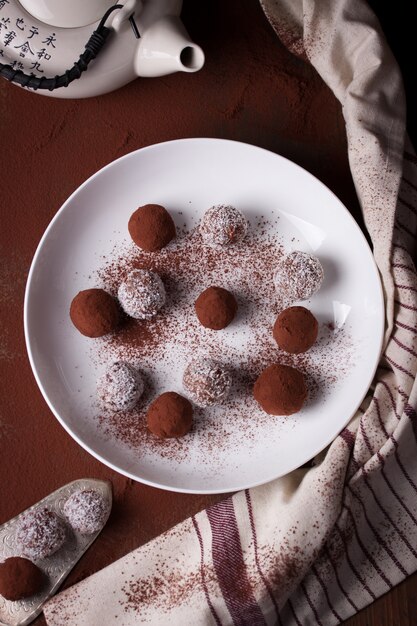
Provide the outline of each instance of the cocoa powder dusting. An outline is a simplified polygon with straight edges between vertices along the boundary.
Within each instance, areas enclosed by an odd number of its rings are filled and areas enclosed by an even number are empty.
[[[159,253],[146,253],[129,244],[121,254],[119,248],[110,259],[105,261],[96,278],[110,293],[116,293],[119,285],[130,271],[140,268],[153,270],[160,275],[166,288],[167,300],[165,306],[154,319],[147,321],[128,320],[119,332],[92,348],[92,361],[100,366],[115,360],[124,360],[139,368],[145,375],[145,392],[136,410],[116,413],[99,412],[99,426],[108,438],[115,438],[141,456],[155,463],[160,459],[182,462],[197,454],[199,462],[210,466],[213,462],[220,463],[225,451],[243,446],[250,452],[271,425],[283,424],[285,418],[270,416],[260,410],[252,394],[253,385],[263,368],[275,362],[295,367],[305,374],[308,388],[307,404],[321,402],[348,370],[354,353],[347,329],[332,329],[330,319],[327,325],[322,323],[316,344],[308,353],[297,355],[288,354],[280,350],[273,339],[272,329],[277,314],[285,305],[278,301],[273,282],[274,271],[286,251],[278,235],[279,217],[272,221],[259,217],[254,220],[244,242],[222,249],[203,246],[201,236],[196,228],[189,231],[178,229],[176,241]],[[233,378],[232,390],[224,404],[202,409],[195,406],[193,430],[181,439],[160,440],[149,433],[146,424],[146,411],[149,404],[160,392],[173,391],[186,395],[182,386],[182,374],[191,358],[214,358],[230,371]],[[194,302],[199,292],[213,284],[221,285],[235,294],[239,307],[237,316],[227,329],[218,332],[203,328],[195,315]]]
[[[201,575],[200,571],[186,574],[183,569],[175,570],[167,574],[162,569],[156,575],[139,579],[132,575],[130,580],[122,587],[122,591],[126,596],[120,604],[125,612],[143,612],[148,607],[157,607],[161,611],[168,613],[172,610],[172,607],[186,603],[188,598],[194,595],[197,587],[202,586]],[[216,581],[216,575],[213,568],[206,565],[204,571],[204,580],[205,584],[208,589],[214,588]]]

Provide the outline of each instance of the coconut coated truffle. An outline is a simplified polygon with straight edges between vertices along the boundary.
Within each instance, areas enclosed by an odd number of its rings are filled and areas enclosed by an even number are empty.
[[[279,295],[291,300],[306,300],[312,297],[320,288],[322,284],[324,276],[323,268],[318,258],[311,254],[300,251],[293,251],[285,257],[278,267],[274,276],[274,285]]]
[[[63,508],[64,513],[69,523],[73,529],[83,534],[92,534],[101,530],[107,521],[110,511],[110,502],[98,492],[91,489],[89,490],[79,490],[74,492],[66,501]]]
[[[183,386],[195,404],[201,407],[207,407],[215,404],[219,404],[227,398],[231,387],[232,379],[230,373],[221,365],[211,359],[197,359],[190,362],[185,369],[183,376]]]
[[[118,297],[123,310],[130,316],[136,319],[143,319],[148,320],[155,316],[165,303],[166,297],[165,287],[159,275],[152,271],[143,269],[138,269],[130,272],[124,282],[121,283],[118,290]]]
[[[37,594],[44,586],[46,578],[42,571],[31,561],[25,558],[16,556],[6,559],[0,566],[0,595],[10,601],[17,601]]]
[[[203,216],[199,229],[204,243],[210,246],[226,246],[237,243],[243,240],[247,233],[248,229],[248,222],[246,218],[240,210],[230,205],[215,205],[208,209]]]
[[[62,546],[66,539],[66,528],[64,522],[53,512],[46,507],[41,508],[30,511],[23,515],[19,524],[16,537],[18,544],[23,555],[33,559],[42,559],[51,555],[57,551]]]
[[[211,286],[200,294],[195,303],[195,311],[200,322],[204,327],[215,330],[220,330],[226,327],[231,323],[235,316],[238,308],[237,302],[234,296],[230,292],[223,288],[215,286]]]
[[[115,411],[130,410],[134,408],[142,395],[144,390],[144,383],[141,375],[133,366],[123,361],[118,361],[111,364],[97,382],[97,395],[103,406]]]
[[[297,354],[306,352],[315,343],[318,333],[318,324],[317,320],[309,310],[301,306],[294,306],[286,309],[279,314],[273,328],[273,335],[279,347],[288,353]]]
[[[177,438],[186,435],[191,429],[193,422],[193,411],[192,406],[188,399],[174,392],[165,392],[153,401],[149,407],[147,414],[147,424],[150,431],[159,438]]]
[[[116,300],[108,293],[102,289],[93,288],[81,291],[73,298],[70,308],[70,317],[72,322],[79,332],[87,337],[94,338],[100,337],[116,330],[120,323],[121,319],[120,309]]]
[[[160,250],[168,244],[176,235],[175,225],[172,218],[168,212],[163,206],[155,204],[148,204],[138,208],[131,216],[128,225],[129,232],[134,243],[143,250],[151,252]]]
[[[300,411],[307,397],[307,389],[304,377],[302,373],[296,369],[289,366],[274,364],[266,368],[260,375],[255,383],[253,392],[255,398],[265,412],[272,415],[290,415]]]

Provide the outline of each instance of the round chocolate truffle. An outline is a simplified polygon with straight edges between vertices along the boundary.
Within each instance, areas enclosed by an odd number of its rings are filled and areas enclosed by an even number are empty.
[[[138,371],[128,363],[122,361],[118,361],[111,364],[97,382],[97,394],[103,406],[115,411],[129,410],[133,409],[142,395],[144,390],[144,383],[142,378]]]
[[[63,508],[64,513],[69,523],[73,529],[83,534],[92,534],[101,530],[106,522],[110,511],[110,504],[108,500],[95,490],[90,489],[75,491],[66,501]]]
[[[103,336],[114,331],[118,327],[121,318],[120,311],[117,301],[108,293],[102,289],[93,288],[81,291],[73,298],[70,308],[70,317],[72,322],[79,332],[88,337],[95,338]]]
[[[130,272],[124,282],[121,283],[118,290],[118,297],[123,310],[130,316],[136,319],[143,319],[148,320],[155,316],[165,303],[166,295],[164,285],[159,275],[152,271],[143,269],[138,269]]]
[[[155,435],[161,438],[177,438],[186,435],[191,429],[193,421],[193,411],[191,403],[184,397],[174,392],[165,392],[153,401],[149,407],[147,414],[147,424],[150,431]]]
[[[166,246],[176,235],[175,225],[172,218],[168,212],[163,206],[155,204],[148,204],[138,208],[131,216],[128,225],[128,229],[132,239],[136,245],[140,247],[142,250],[151,252],[159,250]]]
[[[57,551],[63,544],[66,538],[66,530],[64,522],[54,513],[45,507],[26,512],[22,517],[18,527],[16,538],[21,550],[22,554],[32,559],[41,559],[51,555]]]
[[[234,318],[238,308],[236,300],[232,294],[224,288],[213,286],[208,288],[200,294],[195,303],[195,308],[197,316],[200,322],[204,327],[215,330],[219,330],[228,326]]]
[[[183,384],[184,388],[188,393],[195,404],[201,407],[205,407],[221,403],[228,395],[231,387],[232,379],[230,373],[223,367],[212,359],[197,359],[190,362],[185,369],[183,376]]]
[[[237,243],[243,240],[247,233],[248,229],[248,222],[246,218],[240,210],[230,205],[215,205],[208,209],[203,216],[199,229],[204,243],[211,246],[225,246]]]
[[[306,300],[312,296],[320,289],[324,276],[323,268],[318,258],[311,254],[300,251],[293,251],[285,257],[278,267],[274,276],[274,281],[275,287],[278,293],[285,298],[292,300]]]
[[[312,313],[307,309],[301,306],[294,306],[286,309],[279,314],[273,328],[273,335],[279,347],[288,353],[297,354],[306,352],[315,343],[318,333],[318,322]]]
[[[17,601],[37,594],[44,586],[46,577],[38,567],[28,559],[20,557],[10,557],[0,564],[0,595],[10,601]]]
[[[297,412],[302,408],[307,396],[307,389],[303,374],[299,371],[292,367],[278,364],[273,364],[265,369],[260,375],[255,383],[253,392],[255,398],[265,412],[272,415],[290,415]]]

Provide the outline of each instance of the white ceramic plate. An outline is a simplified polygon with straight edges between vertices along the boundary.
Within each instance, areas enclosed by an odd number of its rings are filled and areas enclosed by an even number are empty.
[[[105,167],[88,180],[68,199],[47,228],[34,257],[27,284],[24,315],[26,343],[34,375],[47,403],[59,421],[75,440],[98,459],[122,474],[145,483],[170,490],[199,493],[228,492],[265,483],[300,466],[328,445],[347,423],[358,407],[370,385],[380,356],[384,325],[383,297],[377,269],[365,238],[347,210],[329,189],[310,174],[285,158],[250,145],[215,139],[186,139],[154,145],[129,154]],[[95,386],[100,367],[91,354],[101,340],[90,340],[80,335],[71,324],[68,313],[71,300],[79,290],[97,285],[96,273],[115,252],[131,249],[126,224],[135,207],[150,202],[165,205],[179,224],[195,225],[209,206],[220,203],[234,204],[246,212],[254,231],[260,214],[266,218],[268,235],[278,237],[287,250],[296,248],[314,252],[323,261],[326,277],[322,288],[307,304],[325,328],[332,328],[323,367],[333,368],[336,373],[340,362],[345,364],[327,390],[292,418],[257,417],[254,407],[253,429],[239,437],[239,419],[227,422],[227,408],[218,417],[228,430],[228,445],[211,445],[211,451],[204,449],[204,438],[191,434],[183,441],[183,456],[161,455],[153,450],[135,450],[117,438],[106,435],[96,421]],[[231,330],[220,331],[219,340],[244,349],[244,320],[240,319]],[[167,369],[161,388],[180,390],[180,367]],[[348,356],[339,354],[341,333],[345,333]],[[332,343],[334,337],[339,337],[339,347]]]

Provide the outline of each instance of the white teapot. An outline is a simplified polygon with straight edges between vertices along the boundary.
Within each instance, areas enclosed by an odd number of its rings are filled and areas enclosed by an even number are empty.
[[[32,75],[40,79],[33,88],[45,95],[67,98],[79,98],[98,95],[118,88],[139,76],[147,77],[163,75],[179,71],[190,72],[198,71],[204,65],[204,54],[200,47],[191,41],[179,17],[183,0],[122,0],[115,5],[115,0],[0,0],[0,64],[1,74],[10,80],[25,85],[24,79]],[[73,80],[66,87],[54,88],[50,91],[38,85],[47,84],[45,79],[64,75],[75,64],[97,26],[103,27],[109,36],[100,51],[77,80]],[[26,83],[30,90],[32,83]]]

